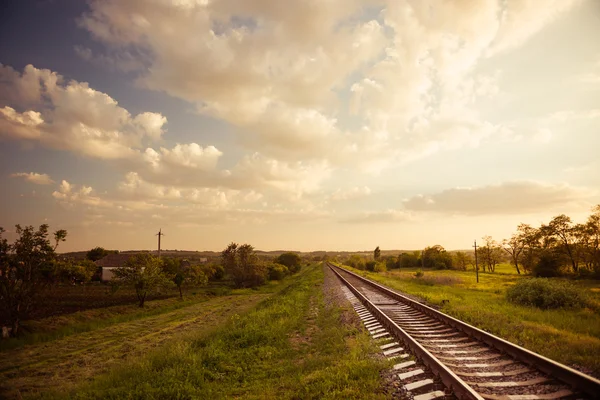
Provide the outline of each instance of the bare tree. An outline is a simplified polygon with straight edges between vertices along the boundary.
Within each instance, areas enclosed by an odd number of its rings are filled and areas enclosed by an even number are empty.
[[[522,274],[519,268],[519,260],[520,256],[523,251],[525,246],[525,242],[522,237],[518,234],[514,234],[510,239],[504,239],[502,245],[503,250],[507,252],[510,256],[512,262],[515,267],[518,274]]]

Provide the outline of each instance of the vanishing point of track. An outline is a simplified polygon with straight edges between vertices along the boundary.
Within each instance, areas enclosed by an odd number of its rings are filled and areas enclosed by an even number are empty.
[[[347,288],[346,292],[373,338],[379,340],[385,356],[402,361],[394,366],[408,398],[412,397],[416,400],[430,400],[439,398],[514,400],[600,399],[600,381],[472,326],[344,269],[328,264]],[[416,359],[407,361],[412,356]]]

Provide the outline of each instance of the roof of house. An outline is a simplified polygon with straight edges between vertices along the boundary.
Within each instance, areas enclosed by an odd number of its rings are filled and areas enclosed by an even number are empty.
[[[123,265],[129,258],[133,256],[133,254],[110,254],[99,260],[95,261],[95,265],[102,267],[119,267]]]

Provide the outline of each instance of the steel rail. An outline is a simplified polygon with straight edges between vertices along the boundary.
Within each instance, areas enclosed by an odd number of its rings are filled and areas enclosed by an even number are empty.
[[[432,354],[414,339],[400,327],[396,323],[342,276],[331,264],[326,263],[340,279],[354,294],[376,317],[390,332],[398,337],[403,339],[405,345],[412,350],[415,356],[433,372],[433,374],[439,377],[446,387],[450,389],[457,398],[461,399],[484,400],[484,398],[480,395]]]
[[[407,297],[395,291],[346,269],[328,263],[334,270],[339,269],[351,275],[395,299],[402,302],[471,336],[510,356],[547,374],[594,398],[600,398],[600,380],[526,349],[466,323]]]

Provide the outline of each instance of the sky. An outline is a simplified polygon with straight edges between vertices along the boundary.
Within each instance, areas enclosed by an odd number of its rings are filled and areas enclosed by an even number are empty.
[[[464,249],[487,234],[499,241],[510,236],[520,222],[537,226],[562,213],[581,223],[600,200],[600,2],[593,0],[361,0],[244,0],[26,0],[0,5],[0,223],[10,241],[15,239],[14,225],[50,224],[50,230],[67,229],[68,237],[61,251],[85,250],[97,246],[118,250],[155,248],[158,229],[164,231],[163,249],[222,250],[229,242],[248,243],[262,250],[319,250],[420,249],[437,243],[448,249]]]

